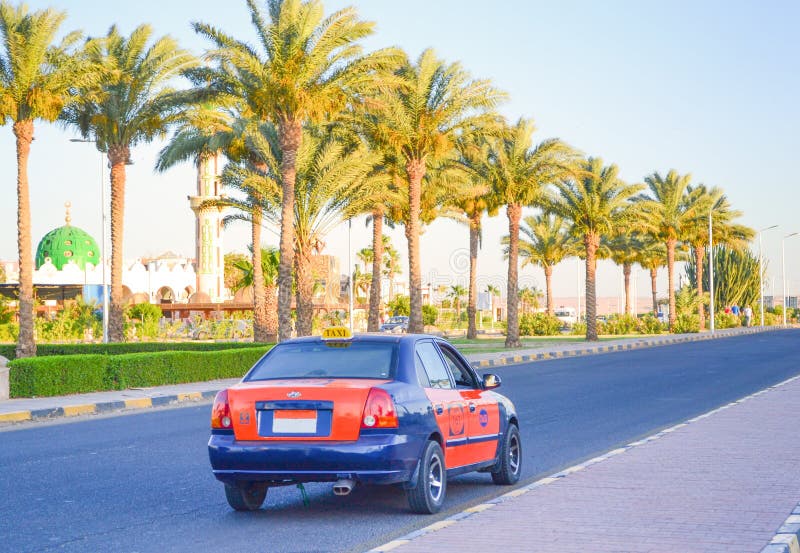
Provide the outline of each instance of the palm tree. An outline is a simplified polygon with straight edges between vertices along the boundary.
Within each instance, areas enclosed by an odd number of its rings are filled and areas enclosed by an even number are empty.
[[[519,302],[521,303],[523,315],[528,314],[530,309],[539,309],[539,301],[542,296],[541,291],[535,287],[524,287],[519,290],[518,294]]]
[[[366,266],[371,264],[372,268],[370,275],[369,296],[368,332],[377,332],[380,326],[381,304],[381,279],[385,276],[393,280],[398,254],[392,246],[390,236],[381,234],[384,222],[386,202],[378,202],[382,205],[372,208],[371,215],[367,217],[367,224],[372,223],[373,235],[371,248],[365,248],[358,252],[358,256]],[[378,189],[376,196],[381,194],[382,190]]]
[[[372,190],[384,184],[385,177],[373,171],[379,156],[368,150],[363,143],[353,147],[338,140],[333,133],[310,127],[305,129],[301,147],[297,153],[295,183],[294,223],[296,286],[297,335],[308,335],[312,332],[314,286],[315,280],[312,269],[312,255],[323,250],[325,236],[335,227],[354,213],[363,212],[371,197]],[[261,143],[255,145],[260,159],[264,160],[266,173],[276,183],[264,192],[263,218],[277,228],[281,223],[281,193],[283,186],[281,180],[282,152],[278,130],[270,125],[264,125]],[[230,174],[241,183],[247,183],[249,179],[257,177],[248,163],[231,163]]]
[[[644,195],[638,198],[642,214],[641,221],[645,229],[663,242],[667,250],[668,287],[669,301],[669,321],[670,331],[674,326],[676,319],[674,272],[676,245],[687,236],[687,229],[692,220],[697,219],[703,208],[698,189],[692,190],[690,186],[691,174],[680,175],[674,170],[670,170],[665,177],[656,172],[644,178],[649,189],[650,195]]]
[[[452,298],[454,308],[456,312],[456,328],[460,321],[460,309],[461,299],[467,294],[467,290],[461,285],[452,285],[447,293],[447,297]]]
[[[183,113],[177,128],[168,145],[161,150],[156,167],[157,171],[163,171],[183,161],[193,160],[199,169],[207,158],[223,153],[228,159],[241,162],[250,166],[249,178],[241,179],[237,177],[227,182],[223,178],[223,185],[237,188],[239,195],[208,203],[219,208],[233,208],[234,216],[226,218],[227,223],[236,220],[244,220],[250,223],[252,244],[260,247],[251,247],[251,265],[258,274],[262,265],[260,244],[263,224],[264,198],[274,194],[276,180],[266,173],[266,163],[259,155],[259,144],[263,141],[262,134],[270,132],[270,127],[255,120],[244,117],[241,112],[247,108],[231,96],[219,96],[212,102],[204,102],[189,106]],[[277,339],[277,304],[275,298],[267,296],[268,290],[261,282],[263,278],[256,278],[253,289],[254,341],[262,343],[271,342]]]
[[[518,290],[519,227],[524,206],[536,205],[545,199],[547,186],[565,176],[574,162],[576,154],[569,146],[557,139],[545,140],[534,147],[532,141],[534,126],[530,120],[520,119],[515,125],[507,129],[502,138],[492,145],[487,158],[480,171],[484,179],[492,186],[493,192],[506,207],[509,229],[507,300],[507,326],[506,347],[522,347],[519,337]]]
[[[116,26],[112,26],[105,37],[90,40],[85,47],[87,56],[101,77],[99,85],[84,91],[81,100],[65,111],[63,118],[67,124],[76,128],[84,139],[94,137],[97,148],[106,153],[111,167],[111,234],[112,252],[111,275],[111,301],[109,317],[109,339],[116,342],[123,341],[123,313],[122,292],[124,200],[126,180],[126,165],[131,164],[131,148],[163,135],[168,127],[179,119],[182,110],[191,96],[187,91],[178,92],[168,86],[185,70],[197,65],[198,61],[187,51],[180,49],[175,40],[167,36],[157,39],[151,45],[152,28],[145,24],[133,30],[129,38],[121,35]]]
[[[639,234],[632,232],[627,228],[620,227],[611,235],[601,237],[601,247],[607,251],[607,256],[623,269],[625,304],[625,314],[632,314],[631,301],[631,292],[630,281],[633,264],[637,262],[638,258],[638,254],[644,244]]]
[[[731,209],[731,205],[722,189],[718,187],[709,188],[701,184],[695,188],[689,187],[689,194],[697,194],[697,204],[702,207],[697,210],[697,217],[689,221],[685,228],[685,236],[692,249],[696,281],[697,297],[703,298],[703,267],[706,248],[709,240],[708,231],[708,217],[710,212],[713,222],[713,240],[715,244],[722,244],[738,249],[745,246],[751,241],[755,234],[754,230],[742,225],[737,224],[732,221],[741,216],[741,211]],[[699,303],[698,311],[700,330],[705,330],[705,313],[703,302]]]
[[[81,60],[73,55],[73,47],[80,38],[80,33],[68,33],[57,46],[54,41],[67,14],[50,9],[29,12],[24,4],[15,7],[3,0],[0,4],[0,32],[2,40],[0,55],[0,111],[3,122],[11,121],[16,143],[17,179],[19,279],[19,330],[16,357],[21,358],[36,355],[34,336],[33,261],[31,238],[30,194],[27,168],[31,144],[34,137],[34,124],[35,120],[55,121],[65,108],[75,97],[76,87],[86,83],[92,74],[82,71]]]
[[[648,233],[641,236],[641,244],[636,256],[636,262],[645,269],[649,271],[651,283],[652,305],[653,314],[658,313],[657,288],[657,273],[659,268],[666,266],[666,246]]]
[[[423,209],[423,180],[453,157],[456,141],[476,129],[484,128],[496,118],[488,112],[504,97],[485,80],[471,80],[467,72],[457,63],[447,65],[429,49],[421,53],[415,63],[405,62],[395,73],[397,87],[392,89],[384,88],[375,100],[374,115],[365,119],[368,134],[379,144],[402,172],[407,200],[403,215],[409,255],[410,313],[409,332],[423,332],[420,253],[419,248],[421,213]]]
[[[547,203],[547,210],[571,222],[573,235],[582,237],[586,270],[586,340],[597,341],[596,314],[596,256],[602,236],[612,234],[615,229],[627,223],[631,218],[631,209],[629,200],[643,188],[639,185],[630,185],[623,182],[618,178],[618,169],[616,165],[604,167],[601,158],[590,158],[577,165],[574,175],[556,182],[558,196]]]
[[[534,264],[543,268],[545,274],[546,292],[546,306],[548,315],[554,315],[554,311],[552,291],[552,274],[553,268],[566,258],[577,254],[577,244],[575,238],[569,233],[564,219],[549,213],[525,217],[520,228],[521,236],[519,246],[519,254],[522,259],[522,268],[529,264]],[[504,236],[502,242],[508,251],[509,237]]]
[[[372,33],[374,24],[359,20],[354,8],[345,8],[325,18],[321,0],[268,0],[265,15],[254,0],[247,0],[250,17],[261,47],[260,53],[250,45],[207,24],[195,23],[193,28],[216,46],[207,56],[220,64],[215,68],[208,68],[205,77],[211,88],[242,99],[247,106],[248,114],[261,121],[270,121],[275,125],[281,154],[279,171],[282,190],[280,206],[279,341],[291,337],[291,311],[292,271],[296,244],[294,236],[295,190],[298,154],[304,137],[303,128],[307,123],[320,123],[333,117],[374,86],[381,73],[396,66],[402,57],[394,48],[363,55],[359,41]]]
[[[231,290],[235,292],[241,289],[252,286],[255,294],[256,287],[256,279],[260,273],[264,292],[264,302],[265,320],[263,324],[265,338],[256,338],[254,332],[254,343],[263,340],[273,340],[277,333],[278,322],[277,317],[277,272],[279,264],[279,252],[275,247],[263,248],[259,257],[261,265],[261,270],[257,271],[250,260],[244,259],[239,259],[233,262],[233,267],[238,272]]]

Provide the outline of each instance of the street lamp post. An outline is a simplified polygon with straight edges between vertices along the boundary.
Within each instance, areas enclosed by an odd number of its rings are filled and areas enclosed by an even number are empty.
[[[783,238],[781,244],[782,262],[782,280],[783,284],[782,295],[782,310],[783,326],[786,326],[787,322],[786,312],[787,308],[787,303],[786,299],[787,293],[786,277],[785,264],[785,243],[786,239],[800,234],[800,232],[796,232],[785,235]]]
[[[104,172],[104,159],[103,152],[98,150],[100,154],[100,181],[101,203],[101,220],[102,224],[101,233],[101,250],[102,266],[101,264],[102,278],[103,312],[102,316],[103,343],[108,343],[109,302],[107,285],[106,268],[106,228],[107,224],[106,219]],[[91,143],[96,144],[96,140],[88,140],[73,138],[69,141],[77,143]]]
[[[759,285],[760,307],[760,326],[764,327],[764,306],[763,273],[763,260],[762,237],[762,233],[767,230],[775,229],[779,225],[772,225],[758,231],[759,243]]]
[[[712,211],[710,209],[708,217],[709,239],[709,285],[710,303],[709,307],[710,315],[710,331],[712,335],[715,331],[715,315],[714,292],[713,252],[713,234]]]

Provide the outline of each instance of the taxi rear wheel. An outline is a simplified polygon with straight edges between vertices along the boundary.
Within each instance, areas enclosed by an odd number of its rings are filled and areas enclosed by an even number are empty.
[[[498,462],[497,469],[491,473],[492,477],[494,483],[500,485],[512,485],[519,481],[521,473],[522,448],[519,430],[516,425],[510,424],[506,433]]]
[[[267,485],[253,482],[244,482],[238,485],[225,484],[225,493],[227,501],[232,508],[238,511],[254,511],[259,509],[264,502],[267,492]]]
[[[447,479],[443,453],[438,443],[434,441],[428,441],[421,458],[418,479],[415,487],[407,489],[407,498],[412,511],[421,514],[433,514],[439,511],[443,505],[446,493]]]

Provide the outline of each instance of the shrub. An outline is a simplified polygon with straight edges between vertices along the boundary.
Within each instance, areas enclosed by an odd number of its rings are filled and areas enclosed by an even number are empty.
[[[559,319],[554,316],[547,315],[546,313],[537,313],[533,314],[525,314],[520,317],[519,330],[521,336],[550,336],[559,334],[562,323]]]
[[[149,303],[140,303],[128,307],[124,313],[134,327],[139,338],[147,337],[148,338],[157,338],[159,331],[159,322],[163,315],[162,310],[156,305]]]
[[[607,319],[603,326],[604,334],[623,335],[632,333],[636,330],[638,321],[635,317],[629,314],[620,315],[614,314]]]
[[[72,356],[37,357],[14,360],[9,363],[10,371],[9,375],[10,397],[26,397],[62,395],[112,389],[108,387],[107,374],[107,364],[109,357],[104,355],[76,355]]]
[[[98,354],[40,357],[15,360],[10,363],[10,387],[11,397],[49,396],[108,390],[118,390],[134,387],[144,387],[227,378],[240,377],[268,350],[270,346],[261,346],[217,351],[176,351],[124,354],[111,356]]]
[[[715,328],[720,329],[733,328],[741,326],[741,321],[739,317],[730,313],[719,312],[715,314]]]
[[[431,305],[422,305],[422,312],[423,324],[427,326],[430,325],[435,325],[438,317],[438,310],[435,306]]]
[[[18,339],[19,327],[16,323],[6,323],[4,324],[0,324],[0,342],[14,342]],[[8,358],[13,358],[13,353],[6,355],[2,349],[0,349],[0,355],[2,355]],[[16,345],[10,345],[12,352],[14,351]],[[1,345],[0,344],[0,348],[5,348]]]
[[[673,331],[675,333],[681,334],[684,333],[695,333],[699,332],[699,319],[696,314],[682,313],[677,316]]]
[[[586,323],[580,322],[576,322],[571,326],[570,332],[572,335],[576,335],[585,336],[587,330]]]
[[[388,307],[393,316],[410,316],[410,298],[406,295],[397,295],[387,303],[387,307]]]
[[[638,319],[636,328],[638,333],[645,334],[661,334],[665,329],[664,325],[651,313],[647,313]]]
[[[271,345],[248,342],[146,342],[142,343],[113,343],[103,344],[83,343],[61,344],[37,344],[37,357],[52,356],[96,354],[116,355],[132,353],[172,351],[214,351],[234,349],[243,349]],[[0,344],[0,355],[10,359],[14,359],[16,346],[12,344]]]

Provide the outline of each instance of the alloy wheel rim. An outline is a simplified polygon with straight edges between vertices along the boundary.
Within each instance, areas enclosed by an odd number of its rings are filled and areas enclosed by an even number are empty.
[[[438,456],[433,456],[431,459],[428,478],[428,482],[430,497],[434,502],[438,502],[442,494],[443,480],[443,475],[441,462]]]
[[[516,474],[518,472],[520,465],[520,450],[518,438],[517,439],[516,435],[511,437],[509,448],[509,466],[512,472],[512,473]]]

